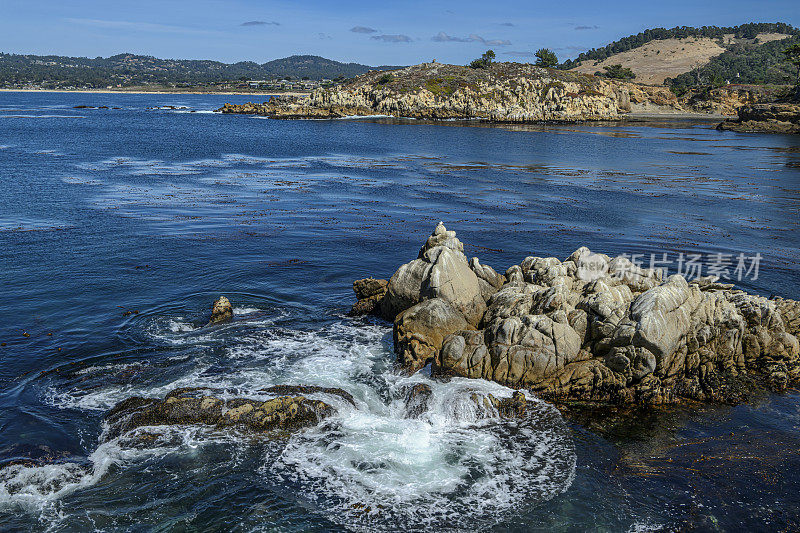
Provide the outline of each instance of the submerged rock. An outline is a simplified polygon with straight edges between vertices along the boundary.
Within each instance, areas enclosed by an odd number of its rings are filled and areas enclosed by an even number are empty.
[[[220,296],[213,304],[211,316],[209,324],[215,324],[225,322],[231,320],[233,316],[233,309],[229,300],[224,296]]]
[[[480,408],[489,413],[495,413],[502,418],[524,418],[527,412],[528,406],[528,402],[523,392],[519,391],[515,391],[510,398],[498,398],[491,394],[482,394],[472,393],[470,399]]]
[[[332,395],[340,397],[350,404],[356,406],[354,397],[348,392],[338,388],[314,386],[294,385],[278,385],[258,390],[258,392],[271,394],[284,395],[300,395],[319,394],[319,393]]]
[[[611,258],[582,247],[563,261],[556,258],[529,257],[508,269],[503,277],[474,258],[467,262],[461,242],[440,223],[422,248],[417,259],[400,267],[391,278],[380,304],[383,316],[394,321],[394,339],[398,366],[412,373],[431,361],[433,375],[488,379],[513,388],[527,388],[546,398],[650,405],[686,401],[741,402],[756,388],[781,390],[800,380],[800,302],[779,298],[771,300],[738,290],[711,277],[688,281],[678,274],[663,280],[660,271],[637,267],[624,257]]]
[[[300,396],[280,396],[266,401],[242,398],[223,399],[213,395],[211,389],[197,388],[181,388],[168,393],[163,400],[152,398],[134,397],[124,400],[113,407],[105,418],[109,426],[108,438],[112,438],[136,428],[144,426],[201,424],[219,427],[237,427],[259,432],[275,430],[295,430],[314,425],[323,419],[335,413],[335,409],[325,402]],[[330,392],[334,389],[305,388],[310,392]],[[337,390],[333,393],[352,400],[350,394]]]
[[[424,383],[418,383],[406,390],[405,397],[405,418],[418,418],[428,411],[430,400],[433,394],[431,387]]]

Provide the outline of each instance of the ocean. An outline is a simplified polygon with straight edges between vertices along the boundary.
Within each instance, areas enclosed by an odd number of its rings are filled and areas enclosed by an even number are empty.
[[[676,271],[694,256],[703,276],[715,270],[749,292],[800,299],[800,137],[717,132],[709,120],[532,126],[385,119],[280,121],[211,112],[226,102],[244,103],[253,96],[20,93],[0,93],[0,529],[7,531],[318,531],[467,530],[516,531],[797,530],[800,523],[800,391],[760,396],[747,405],[650,412],[616,421],[601,432],[564,418],[555,408],[537,399],[530,419],[510,422],[481,417],[467,398],[474,391],[510,396],[510,389],[489,382],[399,375],[393,369],[391,324],[375,318],[349,318],[353,280],[370,276],[385,278],[414,257],[439,220],[457,233],[467,253],[501,272],[530,255],[566,257],[581,245],[609,255],[623,254]],[[136,434],[105,440],[103,416],[115,403],[132,396],[161,397],[176,387],[205,386],[223,389],[231,397],[258,397],[256,390],[280,383],[340,387],[355,396],[356,406],[334,402],[339,413],[316,427],[280,439],[199,427],[160,427],[155,438]],[[404,418],[403,390],[421,381],[433,387],[433,407],[422,419]],[[212,303],[221,294],[232,300],[235,316],[229,325],[206,327]]]

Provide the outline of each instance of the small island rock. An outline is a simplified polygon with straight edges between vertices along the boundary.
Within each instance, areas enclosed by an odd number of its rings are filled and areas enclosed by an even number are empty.
[[[211,316],[209,323],[209,325],[225,322],[231,320],[233,316],[233,309],[229,300],[224,296],[220,296],[213,304]]]

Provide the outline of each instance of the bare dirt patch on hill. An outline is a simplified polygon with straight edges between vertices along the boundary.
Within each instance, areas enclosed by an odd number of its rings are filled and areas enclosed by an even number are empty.
[[[713,58],[723,53],[725,49],[720,43],[733,44],[738,40],[732,35],[727,35],[721,41],[709,38],[690,37],[681,39],[668,39],[652,41],[640,47],[611,56],[602,61],[585,61],[571,70],[583,73],[592,74],[598,71],[603,72],[603,67],[618,64],[631,69],[636,75],[636,82],[652,85],[661,85],[666,78],[671,78],[705,65]],[[761,33],[754,39],[746,42],[764,43],[789,37],[789,35]]]

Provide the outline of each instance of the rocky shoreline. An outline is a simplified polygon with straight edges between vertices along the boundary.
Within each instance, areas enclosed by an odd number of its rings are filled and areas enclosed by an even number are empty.
[[[717,129],[726,131],[791,134],[800,134],[800,103],[783,102],[748,105],[738,109],[738,118],[727,120],[718,125]]]
[[[370,72],[333,87],[316,89],[309,96],[275,96],[265,103],[226,104],[216,111],[226,114],[251,114],[277,119],[322,119],[379,116],[432,120],[478,120],[496,123],[564,123],[588,121],[613,121],[633,115],[683,116],[687,115],[716,116],[733,116],[739,107],[775,98],[769,91],[757,86],[734,85],[703,91],[690,91],[678,98],[668,87],[651,86],[517,63],[496,63],[485,69],[435,63],[421,64],[390,72],[378,71]]]
[[[352,313],[372,313],[394,322],[394,344],[399,369],[410,374],[430,364],[433,377],[459,376],[488,379],[515,389],[527,389],[550,401],[585,401],[624,405],[650,406],[700,402],[741,403],[752,393],[767,389],[780,392],[800,380],[800,302],[748,294],[709,277],[688,281],[678,274],[663,280],[660,271],[639,268],[624,257],[611,258],[582,247],[565,259],[530,257],[501,274],[474,258],[468,261],[460,241],[440,223],[414,260],[401,266],[389,280],[357,280],[353,286],[359,300]]]
[[[486,70],[435,63],[426,63],[391,72],[370,72],[337,87],[316,89],[306,98],[276,97],[262,104],[250,103],[239,105],[226,104],[217,111],[224,113],[254,114],[275,118],[335,118],[382,115],[420,119],[478,119],[496,122],[517,123],[553,121],[615,120],[630,109],[630,95],[627,87],[592,76],[516,63],[496,63]]]

